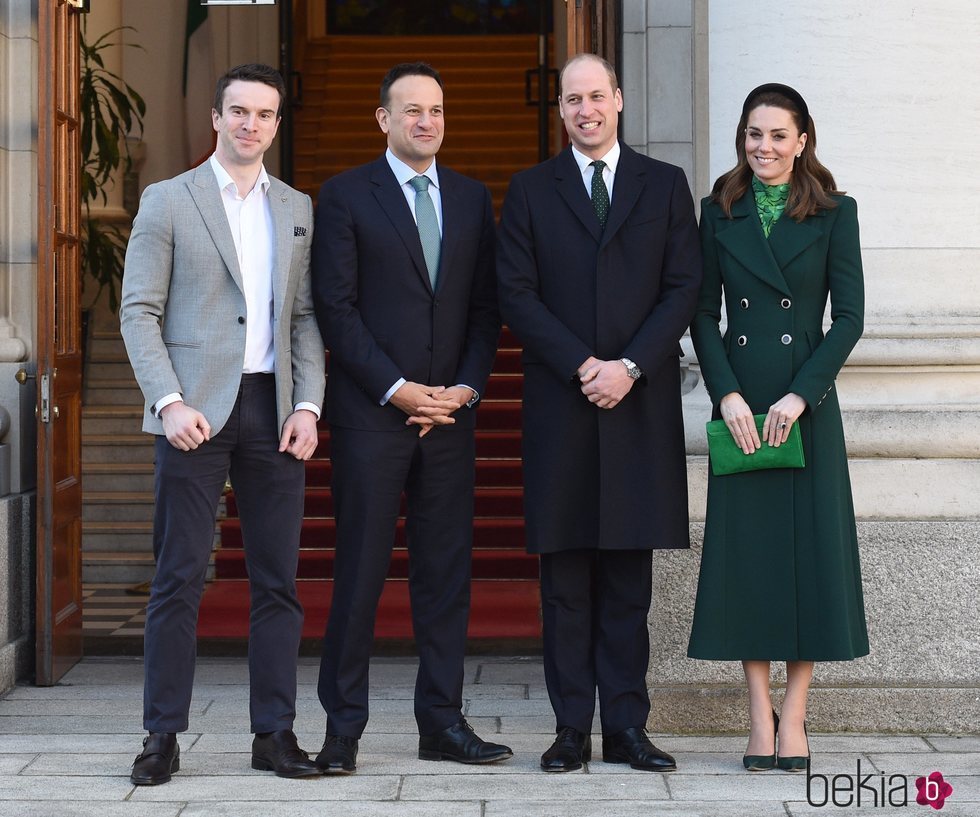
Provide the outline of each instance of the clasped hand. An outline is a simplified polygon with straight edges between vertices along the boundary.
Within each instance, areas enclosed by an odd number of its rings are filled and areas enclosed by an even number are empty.
[[[591,356],[579,368],[578,373],[582,392],[590,402],[603,409],[612,409],[623,399],[633,386],[634,380],[630,378],[625,365],[619,360],[604,361]]]
[[[751,410],[741,394],[737,392],[732,392],[721,399],[719,406],[721,416],[737,444],[745,454],[752,454],[762,445]],[[762,439],[772,446],[777,447],[787,440],[793,424],[803,412],[807,405],[805,399],[794,393],[789,393],[770,406],[763,426]]]
[[[406,425],[419,425],[419,436],[422,437],[436,426],[455,424],[455,419],[450,415],[473,398],[473,391],[465,387],[430,386],[409,381],[396,390],[389,401],[407,415]]]

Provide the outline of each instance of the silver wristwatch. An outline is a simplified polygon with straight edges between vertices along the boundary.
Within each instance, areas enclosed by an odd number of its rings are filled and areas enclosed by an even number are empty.
[[[642,375],[641,369],[630,359],[624,357],[620,359],[626,368],[628,376],[632,379],[635,380],[639,379]]]

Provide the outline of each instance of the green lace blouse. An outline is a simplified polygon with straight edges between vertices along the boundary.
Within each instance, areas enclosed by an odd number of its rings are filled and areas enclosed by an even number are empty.
[[[777,221],[784,211],[790,188],[790,183],[775,185],[766,185],[753,175],[751,182],[764,235],[768,238],[770,234],[773,224]]]

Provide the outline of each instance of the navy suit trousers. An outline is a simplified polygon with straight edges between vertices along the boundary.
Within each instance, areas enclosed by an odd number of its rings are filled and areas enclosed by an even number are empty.
[[[291,728],[295,713],[297,659],[303,621],[295,580],[303,515],[305,463],[278,451],[276,389],[273,375],[244,375],[233,411],[222,430],[193,451],[184,452],[172,447],[162,435],[156,439],[154,549],[157,568],[146,613],[145,640],[144,728],[153,732],[178,732],[187,730],[195,665],[197,616],[213,544],[217,505],[229,473],[240,513],[250,591],[249,653],[251,730],[256,733]]]

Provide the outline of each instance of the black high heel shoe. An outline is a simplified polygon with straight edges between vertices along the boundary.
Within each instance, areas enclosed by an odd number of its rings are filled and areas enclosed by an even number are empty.
[[[810,763],[810,756],[806,723],[805,720],[803,725],[805,737],[807,738],[807,754],[803,756],[776,757],[776,765],[781,770],[792,772],[802,772],[808,770]]]
[[[776,743],[776,735],[778,730],[779,718],[775,710],[773,710],[774,728],[774,753],[770,755],[743,755],[743,765],[746,770],[755,772],[772,770],[776,766],[777,758],[775,751]]]

